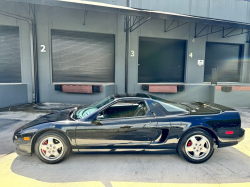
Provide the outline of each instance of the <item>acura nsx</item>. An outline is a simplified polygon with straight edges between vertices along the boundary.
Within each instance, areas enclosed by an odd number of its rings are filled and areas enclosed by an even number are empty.
[[[70,152],[95,151],[100,151],[117,152],[127,150],[147,152],[147,151],[160,152],[168,151],[177,152],[186,160],[193,163],[201,163],[207,161],[213,154],[215,145],[219,148],[235,145],[244,138],[244,129],[241,128],[241,121],[239,113],[235,110],[231,108],[217,104],[200,102],[182,103],[173,102],[153,95],[141,93],[135,94],[116,94],[108,97],[91,105],[61,110],[41,117],[24,125],[16,130],[13,136],[13,140],[17,147],[16,150],[18,154],[25,155],[31,155],[34,153],[44,162],[52,164],[60,162],[66,158]]]

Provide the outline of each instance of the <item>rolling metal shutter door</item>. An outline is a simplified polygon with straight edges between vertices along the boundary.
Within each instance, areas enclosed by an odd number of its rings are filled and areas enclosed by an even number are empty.
[[[0,83],[20,83],[21,81],[21,70],[20,51],[19,30],[19,28],[18,27],[10,26],[0,26]]]
[[[115,42],[114,35],[105,34],[101,34],[71,31],[51,30],[52,42],[52,52],[53,74],[53,82],[114,82],[114,71],[115,65],[114,61],[115,53],[114,44]]]
[[[170,82],[184,82],[185,59],[186,49],[186,41],[182,40],[164,39],[148,38],[144,37],[140,37],[139,42],[139,50],[138,83],[147,83]]]
[[[215,43],[207,42],[206,46],[205,63],[204,82],[211,82],[211,80],[212,68],[213,68],[217,67],[218,77],[218,82],[239,82],[240,76],[240,64],[242,53],[242,45],[232,44],[227,44]]]

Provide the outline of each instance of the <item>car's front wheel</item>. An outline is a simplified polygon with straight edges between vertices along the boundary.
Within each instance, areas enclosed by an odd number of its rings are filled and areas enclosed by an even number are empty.
[[[64,136],[59,133],[55,132],[47,132],[43,134],[37,139],[37,140],[35,144],[35,152],[39,159],[46,163],[53,164],[58,163],[65,159],[68,155],[70,151],[70,146],[67,140]]]
[[[188,161],[192,163],[202,163],[210,159],[213,154],[214,150],[214,143],[213,139],[209,133],[201,129],[195,129],[186,133],[180,140],[178,147],[178,151],[181,156]]]

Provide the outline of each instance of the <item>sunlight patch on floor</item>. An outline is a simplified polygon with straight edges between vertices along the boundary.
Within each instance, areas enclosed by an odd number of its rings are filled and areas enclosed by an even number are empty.
[[[245,137],[243,141],[238,144],[234,146],[233,147],[245,154],[249,156],[250,158],[250,128],[246,128],[245,131]]]
[[[250,182],[248,183],[229,183],[217,184],[213,184],[195,183],[152,183],[134,182],[111,182],[112,186],[115,187],[237,187],[250,187]]]
[[[15,186],[22,187],[30,187],[28,186],[37,187],[42,186],[42,187],[46,186],[53,187],[73,187],[71,186],[78,187],[78,186],[85,187],[105,187],[102,182],[98,181],[77,182],[63,183],[53,183],[43,182],[33,179],[22,176],[16,174],[11,171],[11,166],[14,160],[17,156],[16,152],[11,154],[7,155],[0,158],[0,176],[1,186],[6,187],[11,187]],[[24,170],[27,168],[23,168]]]

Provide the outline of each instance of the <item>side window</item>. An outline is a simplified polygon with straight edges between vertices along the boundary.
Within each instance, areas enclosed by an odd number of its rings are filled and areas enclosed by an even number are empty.
[[[167,115],[167,111],[158,103],[154,101],[150,100],[147,101],[147,102],[152,113],[153,111],[155,115],[158,116],[163,116]]]
[[[185,113],[188,111],[184,109],[179,107],[172,104],[169,104],[164,102],[158,101],[159,103],[168,113],[168,114],[172,115],[170,114],[180,114]]]
[[[122,101],[113,105],[101,112],[101,116],[100,114],[101,119],[119,118],[130,117],[134,117],[145,116],[148,109],[144,101]]]

